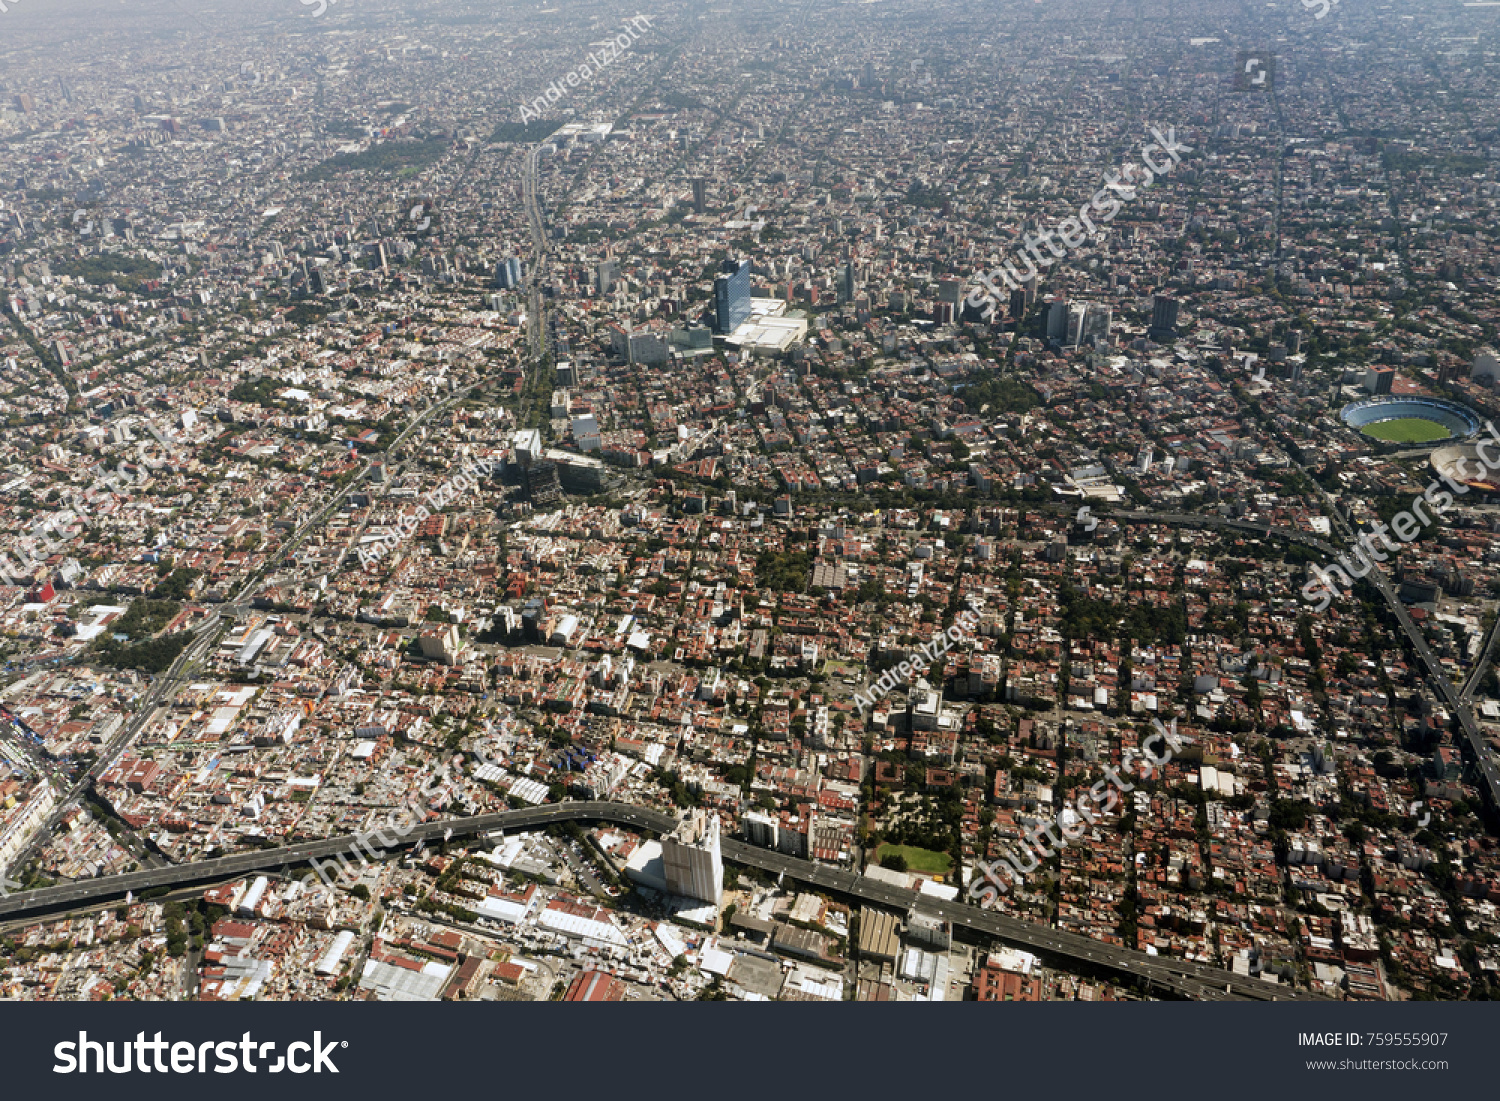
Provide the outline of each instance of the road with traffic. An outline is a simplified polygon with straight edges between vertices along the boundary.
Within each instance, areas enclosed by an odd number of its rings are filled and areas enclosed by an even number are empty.
[[[345,497],[348,489],[342,486],[312,515],[308,517],[262,567],[250,575],[231,601],[212,607],[206,617],[192,629],[194,637],[165,672],[157,676],[137,704],[132,718],[99,750],[94,764],[63,793],[52,811],[6,868],[0,868],[0,877],[25,866],[50,837],[72,805],[108,769],[155,715],[157,707],[180,687],[187,671],[209,653],[228,617],[238,615],[273,563],[287,560],[314,529],[323,523]],[[458,390],[444,400],[428,406],[401,431],[385,451],[389,454],[402,446],[413,433],[434,416],[463,400],[473,386]],[[376,459],[369,459],[350,485],[357,485],[368,475]]]
[[[1325,1000],[1318,996],[1202,964],[1152,955],[965,904],[911,891],[877,879],[779,854],[731,839],[721,842],[724,858],[881,907],[907,912],[914,906],[962,926],[1070,964],[1135,976],[1158,989],[1196,1000]],[[356,834],[249,852],[205,861],[75,882],[60,886],[16,893],[0,898],[0,920],[63,912],[155,889],[219,882],[255,873],[285,871],[312,862],[368,850],[369,842]],[[570,821],[600,821],[660,834],[674,829],[676,817],[653,809],[617,803],[576,801],[506,812],[428,822],[409,831],[397,848],[500,830],[533,829]]]

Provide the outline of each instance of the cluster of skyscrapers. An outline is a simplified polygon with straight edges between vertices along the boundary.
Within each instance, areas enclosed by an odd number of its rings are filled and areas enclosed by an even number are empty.
[[[1060,298],[1051,303],[1048,315],[1047,335],[1049,339],[1058,341],[1067,347],[1092,346],[1101,342],[1107,344],[1112,316],[1112,309],[1109,305],[1091,302],[1070,301]]]
[[[523,263],[518,257],[511,257],[496,264],[496,284],[499,289],[509,289],[520,286],[525,274],[525,268]]]

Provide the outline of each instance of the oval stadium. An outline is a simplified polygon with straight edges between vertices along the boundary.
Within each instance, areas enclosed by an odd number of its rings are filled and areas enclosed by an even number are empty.
[[[1388,444],[1425,445],[1466,439],[1479,431],[1481,423],[1476,413],[1461,405],[1436,399],[1413,397],[1380,397],[1356,401],[1344,406],[1340,415],[1344,423],[1373,441]]]

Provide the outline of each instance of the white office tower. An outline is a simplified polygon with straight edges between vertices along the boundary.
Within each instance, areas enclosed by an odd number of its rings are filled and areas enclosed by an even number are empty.
[[[1069,347],[1082,346],[1093,347],[1101,341],[1107,343],[1112,316],[1112,312],[1109,306],[1097,303],[1074,302],[1068,304],[1068,317],[1064,344]]]
[[[1090,305],[1083,302],[1074,302],[1068,304],[1065,345],[1069,347],[1076,347],[1082,342],[1086,319]]]
[[[680,822],[676,830],[662,840],[662,853],[665,879],[668,893],[721,905],[723,886],[723,873],[718,818],[700,808],[692,811]]]
[[[1089,303],[1087,311],[1087,315],[1083,325],[1082,344],[1092,345],[1102,342],[1107,344],[1112,320],[1112,310],[1110,306],[1098,303]]]

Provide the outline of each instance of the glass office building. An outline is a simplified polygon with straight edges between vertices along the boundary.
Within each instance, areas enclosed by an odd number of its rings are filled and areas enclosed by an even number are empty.
[[[731,333],[751,315],[750,266],[748,260],[725,260],[721,266],[721,273],[715,279],[716,328],[721,334]]]

